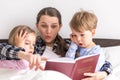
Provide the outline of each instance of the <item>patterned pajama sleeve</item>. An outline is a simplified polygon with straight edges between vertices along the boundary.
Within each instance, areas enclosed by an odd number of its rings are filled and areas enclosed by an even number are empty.
[[[107,72],[108,76],[111,72],[112,74],[112,65],[107,61],[106,60],[104,64],[101,68],[100,71],[104,71]]]
[[[11,59],[18,60],[19,59],[17,55],[17,52],[20,51],[26,51],[22,48],[21,48],[14,46],[10,45],[7,43],[0,43],[0,59],[3,60],[13,60]]]

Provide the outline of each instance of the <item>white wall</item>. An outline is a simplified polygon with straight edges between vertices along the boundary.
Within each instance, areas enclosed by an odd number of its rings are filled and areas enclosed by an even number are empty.
[[[95,37],[98,38],[109,38],[120,39],[120,11],[119,6],[120,8],[119,0],[0,0],[0,39],[4,39],[8,38],[9,33],[11,29],[15,26],[19,24],[25,24],[30,26],[34,29],[37,29],[35,28],[36,16],[37,14],[41,8],[48,6],[56,7],[61,13],[62,15],[63,26],[60,32],[60,34],[64,37],[69,37],[70,31],[69,26],[69,22],[75,12],[80,10],[82,8],[85,10],[90,10],[94,11],[94,12],[98,17],[98,25],[97,32]]]

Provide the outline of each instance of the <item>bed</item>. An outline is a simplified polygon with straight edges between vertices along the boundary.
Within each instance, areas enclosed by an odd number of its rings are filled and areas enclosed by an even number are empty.
[[[120,74],[119,76],[120,72],[120,58],[119,60],[120,56],[120,39],[106,39],[98,38],[94,38],[94,42],[97,44],[101,45],[101,47],[102,47],[105,54],[106,58],[110,63],[111,61],[112,67],[113,65],[113,70],[111,74],[105,79],[108,80],[120,80]],[[2,80],[25,80],[23,79],[28,80],[49,80],[47,79],[52,80],[58,80],[59,78],[63,78],[60,80],[70,80],[68,77],[60,73],[52,71],[41,72],[40,70],[40,72],[36,71],[38,72],[30,71],[29,72],[23,71],[15,71],[7,70],[7,71],[3,69],[0,69],[0,79]],[[7,42],[7,39],[0,39],[0,43],[3,42]],[[6,76],[9,76],[10,78],[8,79],[6,79],[5,75]],[[49,76],[54,76],[54,78],[52,77]],[[11,77],[12,76],[10,75],[15,75],[13,76]],[[42,75],[43,73],[44,75],[44,76]]]

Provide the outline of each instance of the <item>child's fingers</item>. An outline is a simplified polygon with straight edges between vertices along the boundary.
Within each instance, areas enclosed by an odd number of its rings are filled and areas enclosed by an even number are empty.
[[[43,70],[43,68],[40,64],[42,59],[41,58],[37,53],[36,55],[32,55],[32,57],[30,59],[30,69],[34,68],[35,66],[35,70],[39,70],[37,69]],[[44,57],[44,59],[45,59],[45,58]]]
[[[32,54],[29,58],[29,64],[31,70],[34,66],[34,58],[35,58]]]
[[[49,59],[45,57],[41,57],[41,60],[46,61]]]
[[[26,38],[24,37],[27,35],[27,31],[23,31],[22,29],[23,33],[22,31],[22,37]]]

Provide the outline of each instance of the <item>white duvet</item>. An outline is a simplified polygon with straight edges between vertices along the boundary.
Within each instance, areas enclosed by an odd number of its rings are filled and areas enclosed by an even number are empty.
[[[70,78],[63,74],[55,71],[51,71],[49,70],[45,71],[41,71],[27,70],[19,70],[19,71],[7,69],[0,68],[0,80],[72,80]]]

